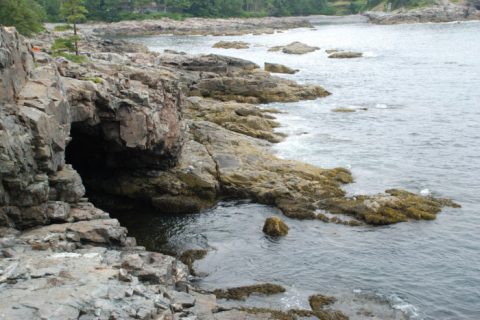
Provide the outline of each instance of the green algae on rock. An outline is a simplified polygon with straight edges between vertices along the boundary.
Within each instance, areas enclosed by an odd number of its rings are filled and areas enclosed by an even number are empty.
[[[249,44],[245,42],[241,41],[219,41],[213,45],[213,48],[230,49],[247,49],[249,48]]]
[[[253,294],[268,295],[272,295],[285,292],[285,288],[279,285],[267,283],[260,284],[224,289],[217,289],[212,292],[218,299],[239,300],[244,300]]]
[[[263,232],[268,235],[274,237],[278,237],[285,236],[288,234],[289,228],[285,222],[284,222],[279,218],[275,216],[266,219],[263,229]]]
[[[267,317],[264,319],[285,320],[296,320],[299,318],[310,318],[314,317],[321,320],[347,320],[349,319],[346,315],[339,311],[333,310],[321,310],[317,311],[298,309],[292,309],[285,311],[283,311],[265,308],[251,307],[241,307],[240,310],[253,315],[264,315]]]
[[[335,302],[336,298],[319,294],[317,294],[309,297],[309,302],[310,306],[313,311],[321,311],[324,307],[329,305]]]
[[[351,197],[339,197],[327,199],[320,201],[320,207],[333,213],[338,213],[349,214],[369,224],[376,225],[384,225],[413,220],[434,220],[443,207],[447,206],[457,208],[461,206],[448,199],[421,196],[404,190],[394,189],[386,190],[386,194],[381,194],[369,196],[362,195]]]

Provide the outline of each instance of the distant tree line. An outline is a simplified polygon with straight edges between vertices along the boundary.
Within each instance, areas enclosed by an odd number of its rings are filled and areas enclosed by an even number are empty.
[[[0,0],[0,25],[14,25],[22,33],[28,35],[42,30],[42,22],[72,22],[72,17],[68,18],[62,10],[68,3],[73,1],[75,5],[86,8],[80,13],[82,20],[113,21],[168,17],[179,19],[190,16],[209,17],[250,17],[304,15],[319,14],[344,14],[355,13],[383,4],[391,3],[392,10],[403,6],[412,7],[430,4],[435,0],[306,0]],[[478,5],[479,0],[468,0]]]

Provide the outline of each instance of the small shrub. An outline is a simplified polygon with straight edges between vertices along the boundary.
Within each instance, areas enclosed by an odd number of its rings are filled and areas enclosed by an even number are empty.
[[[72,30],[74,28],[70,25],[66,24],[64,25],[58,25],[54,27],[54,31],[56,31],[60,32]]]

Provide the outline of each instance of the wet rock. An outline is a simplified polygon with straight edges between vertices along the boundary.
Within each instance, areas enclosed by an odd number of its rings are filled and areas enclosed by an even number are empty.
[[[358,52],[342,51],[338,51],[340,52],[335,52],[329,55],[328,58],[341,59],[358,58],[363,56],[363,53]]]
[[[277,237],[286,236],[288,233],[289,228],[280,218],[276,217],[270,217],[266,219],[263,229],[263,232],[268,235],[273,237]]]
[[[447,206],[452,207],[459,207],[459,205],[448,199],[421,196],[407,191],[395,189],[390,189],[384,194],[369,196],[359,196],[344,198],[332,198],[321,201],[321,207],[333,213],[340,213],[349,214],[372,225],[384,225],[413,220],[433,220],[443,207]]]
[[[244,300],[253,294],[268,295],[272,295],[285,292],[285,288],[279,285],[271,284],[268,283],[264,284],[260,284],[248,286],[234,288],[224,289],[218,289],[213,291],[213,293],[218,299],[239,300]]]
[[[294,74],[300,70],[293,69],[283,65],[279,64],[271,63],[267,63],[267,61],[264,65],[264,70],[270,72],[275,73]]]
[[[337,107],[339,108],[335,108],[331,110],[332,112],[343,113],[351,113],[356,112],[356,110],[352,108],[342,107]]]
[[[207,254],[208,252],[207,250],[199,249],[193,249],[185,251],[180,255],[179,260],[187,266],[189,270],[190,274],[195,275],[195,271],[193,267],[193,263],[197,260],[203,259]]]
[[[320,50],[320,48],[307,45],[303,43],[299,42],[294,42],[284,46],[279,46],[273,47],[268,50],[271,52],[276,52],[280,51],[287,54],[303,55],[304,54],[310,53],[315,51]]]
[[[310,306],[313,311],[321,311],[324,307],[334,303],[337,300],[333,297],[325,296],[326,295],[316,294],[318,295],[313,295],[309,297],[309,302]]]
[[[213,46],[213,48],[232,49],[247,49],[249,48],[249,44],[245,42],[241,41],[222,41],[215,43]]]
[[[333,310],[329,311],[322,310],[316,311],[297,309],[292,309],[284,311],[276,310],[265,308],[259,308],[255,307],[251,308],[244,307],[239,309],[248,315],[247,317],[237,319],[263,319],[268,320],[272,319],[277,320],[296,320],[300,318],[316,318],[322,320],[348,320],[348,317],[341,312]],[[243,314],[238,314],[241,316]]]

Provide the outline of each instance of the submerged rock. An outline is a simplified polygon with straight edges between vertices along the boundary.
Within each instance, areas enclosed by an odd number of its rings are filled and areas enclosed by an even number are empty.
[[[363,53],[359,52],[341,51],[337,51],[329,55],[328,58],[340,59],[357,58],[362,57],[363,55]]]
[[[336,300],[336,298],[323,295],[319,294],[315,295],[313,295],[309,297],[309,302],[310,306],[313,311],[319,311],[323,310],[324,307],[334,303]]]
[[[301,55],[309,53],[316,51],[321,49],[318,47],[310,46],[300,42],[293,42],[289,44],[284,46],[276,46],[269,49],[268,51],[273,52],[278,52],[280,51],[286,54],[290,54]]]
[[[265,62],[264,67],[265,71],[267,71],[273,73],[296,74],[295,73],[299,71],[300,70],[293,69],[288,67],[281,64],[269,63]]]
[[[356,112],[356,110],[352,108],[342,107],[338,107],[340,108],[335,108],[331,110],[332,112],[345,113],[351,113]]]
[[[213,48],[232,49],[247,49],[249,48],[249,44],[247,42],[239,41],[222,41],[218,42],[213,45]]]
[[[282,293],[286,291],[282,286],[268,283],[260,284],[240,287],[225,289],[218,289],[213,291],[213,293],[218,299],[239,300],[244,300],[253,294],[268,295],[272,295]]]
[[[263,229],[263,232],[268,235],[274,237],[286,236],[288,234],[289,228],[280,218],[276,217],[270,217],[266,219]]]

